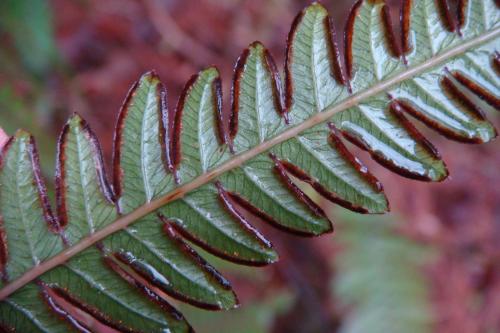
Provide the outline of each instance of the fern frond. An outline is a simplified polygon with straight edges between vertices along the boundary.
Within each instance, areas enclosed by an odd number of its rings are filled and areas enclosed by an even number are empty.
[[[456,24],[445,22],[434,0],[404,1],[401,45],[396,47],[384,4],[359,1],[348,20],[345,60],[340,58],[327,11],[315,2],[298,15],[289,34],[284,85],[269,52],[259,43],[252,43],[236,63],[232,94],[232,109],[228,120],[222,113],[221,76],[213,66],[191,77],[173,113],[167,110],[165,90],[156,73],[146,73],[130,90],[118,117],[114,142],[113,187],[108,184],[97,139],[78,114],[70,118],[60,137],[56,176],[57,204],[54,215],[46,197],[33,137],[19,130],[0,153],[0,215],[1,329],[22,332],[66,332],[66,323],[78,331],[92,331],[95,322],[125,332],[189,332],[189,324],[167,302],[167,295],[198,306],[213,309],[229,309],[239,304],[228,282],[184,241],[189,240],[216,255],[237,263],[266,266],[279,258],[271,243],[251,224],[255,219],[304,236],[317,236],[333,230],[322,208],[297,186],[297,180],[307,183],[323,198],[359,213],[383,213],[389,209],[381,184],[344,145],[343,137],[368,151],[377,162],[404,176],[427,181],[442,181],[449,173],[435,148],[417,130],[407,117],[407,113],[452,139],[474,143],[492,141],[497,132],[483,114],[500,107],[498,39],[500,32],[500,11],[493,0],[462,1]],[[53,312],[65,319],[59,322]]]

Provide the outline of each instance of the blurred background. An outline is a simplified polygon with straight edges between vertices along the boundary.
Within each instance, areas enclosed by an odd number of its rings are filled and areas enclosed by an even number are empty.
[[[349,332],[500,333],[500,150],[497,142],[478,146],[465,145],[447,140],[424,128],[418,127],[437,145],[452,174],[444,183],[430,184],[404,179],[374,164],[365,153],[351,147],[383,183],[393,211],[383,216],[361,216],[337,207],[326,207],[336,228],[335,233],[315,239],[301,239],[259,225],[273,242],[281,256],[279,263],[266,268],[245,268],[204,255],[229,278],[242,303],[239,309],[227,312],[208,312],[174,302],[198,331],[203,333],[246,332],[304,333]],[[270,49],[280,67],[283,63],[285,42],[293,18],[310,1],[297,0],[1,0],[0,6],[0,125],[9,136],[19,127],[34,133],[37,140],[45,179],[53,179],[57,135],[68,116],[76,111],[84,117],[98,135],[107,161],[111,159],[112,139],[115,117],[130,85],[145,71],[156,69],[167,88],[170,108],[174,106],[182,88],[192,74],[211,64],[217,65],[222,74],[226,106],[233,66],[240,52],[253,40],[260,40]],[[339,29],[343,26],[353,0],[323,0]],[[499,115],[490,115],[490,119],[499,127]]]

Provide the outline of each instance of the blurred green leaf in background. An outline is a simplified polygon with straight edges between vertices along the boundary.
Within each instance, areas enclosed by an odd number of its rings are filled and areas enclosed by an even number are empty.
[[[53,116],[55,112],[55,107],[51,99],[49,82],[59,63],[59,56],[54,36],[52,16],[52,10],[48,1],[40,0],[1,0],[0,5],[0,39],[2,47],[0,49],[0,110],[0,125],[8,135],[12,135],[17,129],[22,128],[32,133],[37,139],[37,143],[40,153],[43,173],[47,177],[52,177],[55,154],[55,136],[53,132]]]
[[[343,248],[336,256],[335,265],[336,276],[332,283],[334,297],[346,314],[342,321],[339,332],[344,333],[368,332],[373,333],[401,332],[410,333],[424,333],[433,332],[432,304],[429,295],[429,282],[421,268],[433,258],[433,250],[426,246],[415,242],[395,230],[398,224],[389,217],[376,218],[372,216],[367,217],[346,213],[337,218],[339,230],[335,239]]]
[[[52,17],[48,1],[40,0],[2,0],[0,3],[0,29],[7,33],[11,38],[14,45],[23,64],[31,73],[39,78],[45,76],[57,59],[57,54],[55,42],[53,36]]]

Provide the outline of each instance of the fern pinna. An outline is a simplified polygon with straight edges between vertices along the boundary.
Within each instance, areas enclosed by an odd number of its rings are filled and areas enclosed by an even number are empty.
[[[186,320],[166,301],[168,296],[208,309],[231,309],[239,303],[228,281],[194,251],[187,241],[230,261],[250,265],[266,265],[279,259],[270,242],[249,223],[255,219],[303,236],[317,236],[333,230],[324,210],[303,191],[307,185],[327,200],[361,213],[383,213],[389,209],[381,184],[344,145],[344,138],[368,151],[376,161],[403,176],[426,181],[442,181],[449,173],[436,150],[407,119],[408,114],[451,139],[478,144],[492,140],[497,133],[484,114],[500,107],[498,37],[500,33],[500,12],[494,0],[461,1],[455,16],[440,0],[404,1],[401,9],[401,41],[389,23],[387,5],[359,0],[348,19],[345,38],[345,57],[340,55],[328,14],[320,4],[313,3],[297,16],[289,35],[283,82],[270,53],[258,42],[251,44],[235,64],[230,118],[222,116],[221,82],[217,68],[211,67],[190,78],[174,112],[167,111],[165,89],[155,73],[146,73],[130,90],[119,114],[115,135],[113,185],[108,184],[98,141],[81,116],[72,116],[60,135],[56,172],[56,207],[51,209],[40,173],[34,139],[25,131],[18,131],[3,148],[0,159],[0,271],[1,277],[0,332],[32,332],[101,331],[104,326],[120,332],[182,332],[192,330]]]

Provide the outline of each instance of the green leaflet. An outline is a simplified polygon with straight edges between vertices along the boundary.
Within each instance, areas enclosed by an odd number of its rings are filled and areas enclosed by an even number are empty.
[[[350,139],[361,147],[371,152],[373,157],[382,164],[396,171],[413,178],[425,180],[439,181],[445,179],[448,174],[447,168],[434,151],[420,142],[405,128],[405,124],[387,109],[388,100],[382,99],[372,101],[347,110],[334,116],[334,120],[337,125]]]
[[[441,78],[444,70],[452,71],[456,70],[475,80],[483,87],[492,91],[498,90],[499,84],[498,76],[491,67],[491,54],[496,48],[496,43],[489,43],[475,50],[470,51],[446,64],[446,69],[442,66],[425,74],[403,82],[390,92],[393,97],[408,103],[411,108],[411,114],[442,134],[458,141],[473,142],[487,142],[496,137],[496,130],[489,121],[480,118],[468,108],[463,105],[455,98],[451,98],[443,88]]]
[[[167,173],[164,167],[165,154],[164,143],[164,125],[162,117],[166,111],[165,98],[165,90],[158,77],[152,73],[147,73],[132,87],[121,109],[116,130],[114,161],[114,186],[117,193],[119,206],[122,213],[128,213],[145,202],[148,202],[171,189],[173,185],[173,177]]]
[[[350,152],[343,137],[367,150],[378,162],[407,177],[439,182],[448,175],[441,157],[408,120],[406,113],[455,140],[478,143],[492,140],[497,132],[482,114],[500,107],[497,39],[500,13],[492,0],[472,0],[464,2],[464,24],[450,33],[442,20],[434,0],[413,1],[407,38],[409,47],[399,58],[391,55],[382,15],[383,5],[361,1],[350,21],[347,66],[346,74],[340,68],[327,11],[315,2],[298,15],[290,32],[283,86],[270,54],[257,41],[244,51],[236,65],[232,94],[232,109],[228,119],[222,116],[220,76],[214,66],[202,71],[189,81],[174,113],[168,113],[164,88],[155,73],[146,73],[132,88],[122,107],[116,127],[112,191],[108,185],[96,139],[79,116],[72,116],[60,137],[57,174],[57,218],[51,215],[39,174],[33,140],[24,132],[18,132],[0,155],[0,193],[2,286],[9,288],[25,272],[34,280],[0,303],[0,327],[25,332],[63,332],[72,327],[89,325],[61,308],[57,296],[72,300],[84,311],[116,330],[143,332],[189,332],[189,324],[166,302],[167,295],[197,306],[213,309],[230,309],[238,304],[229,283],[188,245],[185,239],[233,262],[259,266],[277,261],[278,254],[252,224],[267,223],[291,232],[313,237],[333,230],[322,209],[295,184],[296,179],[315,190],[321,197],[355,211],[378,214],[388,210],[388,202],[377,179]],[[85,244],[82,240],[98,246],[73,252],[64,246]],[[53,311],[63,314],[65,322],[54,319]],[[52,260],[60,267],[44,270]],[[72,257],[69,261],[59,253]]]
[[[162,308],[151,302],[125,281],[116,276],[110,275],[110,270],[102,264],[102,257],[99,252],[94,249],[90,249],[72,260],[70,264],[59,267],[44,275],[41,280],[51,286],[56,286],[65,290],[84,304],[91,307],[100,314],[106,316],[100,320],[118,329],[128,329],[138,331],[145,329],[149,332],[163,332],[168,329],[178,332],[187,332],[189,327],[183,318],[166,307]],[[52,313],[48,312],[47,304],[50,300],[41,296],[41,287],[35,284],[29,284],[0,305],[0,315],[3,327],[15,327],[18,332],[67,332],[72,327],[66,322],[61,320]],[[106,318],[114,321],[112,323],[107,322]],[[82,325],[88,329],[93,328]],[[65,317],[64,312],[60,314]]]
[[[102,262],[102,254],[97,249],[88,249],[69,263],[54,270],[43,276],[42,280],[50,286],[56,286],[64,290],[81,302],[98,311],[104,317],[99,319],[99,315],[94,315],[101,321],[119,330],[131,329],[136,331],[157,332],[163,332],[168,329],[180,332],[189,332],[189,326],[183,317],[178,315],[167,303],[157,301],[154,296],[145,292],[141,293],[141,289],[116,275]],[[26,308],[32,310],[34,306],[26,305]]]
[[[221,93],[219,83],[220,78],[217,68],[211,67],[193,76],[186,86],[185,90],[178,103],[176,113],[176,122],[182,122],[180,133],[180,150],[179,154],[182,160],[176,173],[180,183],[185,183],[199,176],[215,166],[228,157],[225,153],[225,147],[219,144],[220,141],[217,135],[217,118],[219,111],[219,97]]]
[[[166,170],[164,142],[162,141],[165,137],[162,117],[166,117],[165,90],[155,73],[148,73],[143,76],[129,93],[121,112],[119,120],[115,146],[115,186],[121,194],[118,199],[120,210],[125,212],[167,192],[169,187],[173,186],[173,177]],[[105,243],[110,251],[124,253],[133,258],[130,263],[155,285],[170,295],[207,307],[226,309],[234,307],[238,302],[227,281],[223,280],[215,270],[195,255],[189,247],[165,232],[165,225],[154,213],[143,218],[140,227],[132,226],[123,231],[112,236]]]
[[[331,230],[331,224],[325,219],[319,218],[303,207],[288,189],[284,187],[276,175],[269,171],[273,166],[271,161],[268,156],[260,156],[245,164],[242,168],[232,170],[219,178],[227,190],[229,190],[239,194],[250,202],[257,208],[270,216],[277,227],[296,233],[308,235],[318,235],[327,232]]]
[[[58,225],[51,212],[46,195],[46,191],[38,166],[38,158],[34,139],[27,133],[23,131],[18,131],[5,146],[0,156],[0,182],[1,186],[0,199],[0,224],[10,241],[2,244],[11,258],[16,258],[6,265],[2,274],[2,283],[17,278],[30,268],[58,253],[63,249],[61,238],[57,235]]]
[[[109,186],[105,177],[103,164],[97,140],[86,124],[78,115],[74,115],[63,129],[59,142],[58,163],[56,178],[57,188],[58,210],[60,221],[64,228],[64,234],[69,244],[74,244],[87,235],[95,232],[116,219],[118,215]]]
[[[2,328],[14,330],[21,332],[34,332],[61,333],[69,331],[67,323],[61,321],[50,312],[40,295],[40,291],[37,285],[33,284],[29,284],[0,304],[0,315]]]
[[[373,5],[365,1],[357,11],[357,18],[354,25],[353,36],[353,52],[356,56],[355,69],[355,74],[351,81],[351,85],[354,92],[363,90],[397,72],[404,68],[402,60],[394,57],[388,52],[388,45],[383,26],[381,13],[383,5],[382,3]]]
[[[437,181],[444,179],[448,174],[445,166],[438,156],[413,134],[406,127],[390,110],[389,101],[385,96],[380,96],[360,105],[335,115],[333,120],[349,139],[365,149],[369,150],[376,160],[397,172],[412,178]],[[457,68],[467,71],[473,78],[485,76],[472,73],[469,66],[455,66],[458,59],[418,77],[401,82],[397,88],[388,92],[389,97],[405,102],[408,112],[449,137],[462,141],[487,142],[496,136],[496,131],[487,120],[479,119],[468,109],[458,105],[443,92],[441,78],[446,70]],[[404,69],[402,60],[386,59],[388,55],[379,45],[387,44],[380,32],[380,21],[382,6],[363,3],[359,9],[353,33],[353,53],[360,55],[354,65],[356,73],[351,82],[354,91],[359,91],[383,79],[396,74]],[[406,57],[409,66],[423,61],[428,57],[442,52],[460,42],[456,33],[447,32],[445,27],[439,18],[439,12],[435,1],[418,1],[413,4],[409,37],[412,50]],[[466,12],[470,12],[466,26],[461,30],[462,34],[472,37],[484,30],[483,21],[478,19],[478,15],[483,13],[480,6],[488,1],[468,1]],[[492,83],[483,86],[495,90]]]
[[[58,158],[59,163],[57,178],[59,220],[67,223],[67,227],[62,233],[66,242],[76,242],[84,235],[95,232],[99,228],[116,219],[116,209],[110,198],[105,196],[104,192],[109,190],[103,175],[99,146],[93,135],[79,116],[73,116],[65,127],[61,136]],[[40,278],[49,286],[57,286],[76,299],[79,304],[90,307],[99,313],[111,318],[110,327],[128,327],[136,330],[146,328],[151,332],[163,332],[165,328],[187,331],[189,327],[182,317],[178,317],[166,308],[161,310],[138,293],[135,288],[113,274],[111,270],[105,266],[101,254],[95,249],[89,249],[72,259],[69,263],[52,270]],[[15,204],[22,217],[24,230],[12,230],[6,228],[10,255],[18,259],[8,263],[7,270],[8,278],[18,276],[22,271],[16,272],[17,267],[24,262],[23,256],[31,254],[33,262],[25,265],[29,267],[62,250],[62,241],[58,235],[50,234],[45,224],[52,223],[53,228],[57,227],[45,200],[44,193],[44,186],[38,173],[38,162],[32,138],[24,132],[18,132],[9,145],[2,153],[2,176],[8,170],[15,170],[16,178],[3,176],[1,180],[1,204],[10,205],[11,209],[2,209],[2,212],[14,211]],[[0,316],[5,327],[15,327],[18,331],[35,332],[67,332],[68,327],[66,323],[59,321],[51,314],[47,315],[45,302],[51,305],[51,298],[40,298],[41,285],[31,284],[0,305]],[[9,226],[20,225],[9,221],[18,217],[4,215]],[[17,240],[10,235],[19,235]],[[138,305],[132,308],[130,304]]]
[[[313,4],[305,9],[297,18],[289,35],[287,55],[286,74],[286,83],[287,89],[290,93],[287,97],[287,106],[292,123],[299,123],[305,120],[315,113],[323,110],[330,105],[348,97],[347,88],[337,83],[332,72],[334,59],[331,53],[331,37],[327,27],[328,13],[324,7],[319,4]]]
[[[330,49],[331,37],[327,27],[328,13],[321,5],[317,4],[309,7],[303,12],[300,20],[290,33],[287,63],[287,89],[291,90],[290,115],[292,121],[296,121],[296,117],[302,117],[298,121],[302,121],[313,113],[321,112],[328,106],[348,96],[347,88],[337,83],[332,72],[334,59],[332,55],[328,53]],[[326,124],[321,124],[288,141],[273,149],[277,156],[288,160],[309,173],[328,189],[344,200],[371,213],[382,213],[388,209],[388,204],[384,194],[372,186],[363,173],[339,151],[330,146],[326,139],[330,132]]]
[[[280,80],[271,56],[261,43],[255,42],[239,58],[236,67],[233,91],[233,112],[238,116],[238,132],[233,139],[232,145],[236,152],[244,151],[266,140],[285,128],[285,119],[281,115],[283,111]],[[273,161],[267,156],[261,155],[242,166],[223,175],[219,179],[227,189],[239,194],[269,216],[277,226],[293,232],[317,235],[331,230],[331,224],[324,219],[315,217],[309,210],[304,208],[270,171],[273,167]]]
[[[277,260],[277,255],[268,242],[252,228],[239,221],[233,219],[220,202],[217,189],[210,183],[204,186],[183,198],[163,208],[162,213],[167,216],[183,230],[190,235],[190,239],[211,252],[227,258],[233,261],[259,265],[272,262]],[[220,93],[217,89],[218,71],[214,68],[210,68],[193,77],[187,85],[184,93],[179,102],[177,112],[182,114],[182,131],[174,134],[180,135],[180,152],[182,159],[179,170],[176,171],[180,182],[184,183],[200,175],[224,159],[229,157],[225,149],[218,144],[219,140],[217,135],[216,116],[219,112],[217,98]]]
[[[237,61],[232,93],[232,106],[233,110],[238,116],[238,132],[233,139],[232,144],[235,152],[242,152],[248,150],[274,136],[285,128],[285,119],[281,117],[282,109],[281,82],[275,65],[270,54],[261,43],[255,42],[246,49]]]

